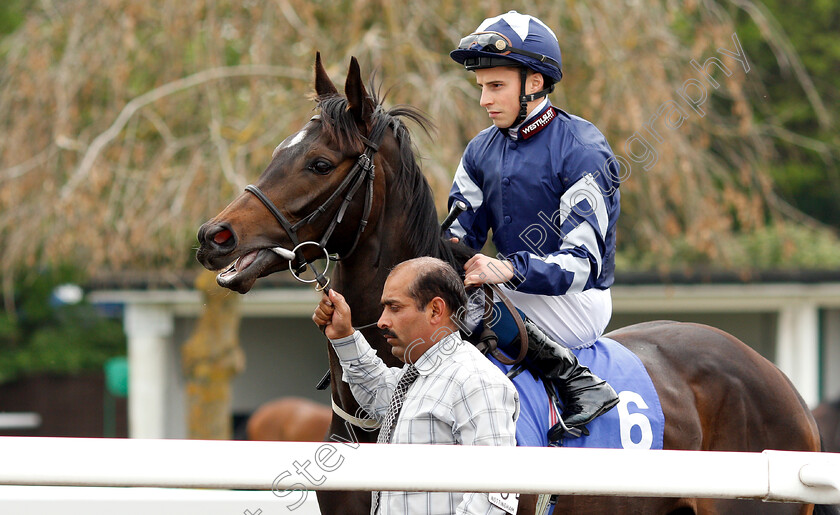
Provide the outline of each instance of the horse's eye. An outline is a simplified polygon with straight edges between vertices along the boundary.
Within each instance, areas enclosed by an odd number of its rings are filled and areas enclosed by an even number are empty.
[[[314,172],[323,175],[325,175],[331,172],[334,168],[333,164],[328,161],[321,159],[319,159],[310,164],[309,169]]]

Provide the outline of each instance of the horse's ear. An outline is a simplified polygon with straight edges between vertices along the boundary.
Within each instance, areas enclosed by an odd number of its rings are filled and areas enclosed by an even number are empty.
[[[317,52],[315,62],[315,88],[317,96],[321,98],[338,95],[338,91],[337,89],[330,79],[322,64],[320,52]]]
[[[355,57],[351,57],[350,67],[345,85],[345,94],[348,100],[348,109],[353,115],[355,120],[360,127],[364,127],[367,121],[373,113],[373,106],[361,79],[361,72],[359,64]]]

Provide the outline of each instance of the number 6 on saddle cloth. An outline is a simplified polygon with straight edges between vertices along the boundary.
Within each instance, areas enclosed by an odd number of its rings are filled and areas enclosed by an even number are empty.
[[[607,411],[587,424],[589,431],[572,430],[565,432],[558,429],[563,406],[556,389],[529,359],[517,365],[509,365],[489,354],[488,359],[510,377],[520,394],[521,410],[516,429],[517,444],[521,446],[555,446],[605,448],[662,449],[664,433],[664,417],[657,393],[643,364],[637,356],[620,344],[606,337],[602,337],[588,346],[571,349],[580,362],[600,378],[606,379],[619,394],[617,409]],[[503,352],[512,355],[516,350],[518,331],[515,318],[507,308],[497,304],[493,306],[493,317],[488,319],[495,336],[483,344],[479,342],[479,349],[486,351],[485,346],[495,344]],[[473,336],[485,331],[482,327],[480,294],[470,296],[472,311]],[[514,308],[518,317],[525,317],[520,310]],[[520,374],[527,369],[530,374]]]

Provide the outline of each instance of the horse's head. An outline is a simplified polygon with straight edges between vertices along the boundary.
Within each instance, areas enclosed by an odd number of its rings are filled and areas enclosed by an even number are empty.
[[[394,131],[386,129],[395,125],[395,118],[381,112],[375,99],[369,96],[363,84],[357,59],[352,58],[345,86],[345,98],[340,95],[322,66],[319,53],[315,63],[315,88],[321,113],[315,116],[301,129],[284,140],[274,151],[272,160],[259,179],[214,218],[201,226],[198,233],[199,247],[196,258],[208,269],[217,270],[228,267],[216,277],[220,285],[242,293],[248,292],[258,278],[288,268],[290,251],[295,251],[294,266],[324,256],[324,249],[343,257],[352,252],[377,224],[381,214],[387,171],[393,167],[386,161],[400,158]]]

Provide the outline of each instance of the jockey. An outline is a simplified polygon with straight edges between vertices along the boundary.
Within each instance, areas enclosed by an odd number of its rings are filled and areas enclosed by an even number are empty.
[[[618,166],[606,139],[592,123],[552,106],[547,96],[562,77],[560,45],[553,31],[537,18],[512,11],[483,21],[475,32],[463,38],[450,57],[475,73],[481,92],[480,105],[486,109],[494,125],[480,132],[465,149],[450,192],[449,206],[459,199],[469,206],[452,225],[451,234],[478,251],[483,247],[490,229],[500,260],[479,253],[466,263],[465,285],[497,283],[505,287],[505,292],[526,318],[530,360],[556,386],[564,406],[562,418],[567,427],[581,427],[617,404],[618,396],[608,384],[579,363],[569,348],[592,345],[603,333],[612,314],[610,287],[614,280],[615,228],[619,213]],[[503,350],[516,336],[504,319],[493,327]],[[561,423],[548,434],[562,435]]]

